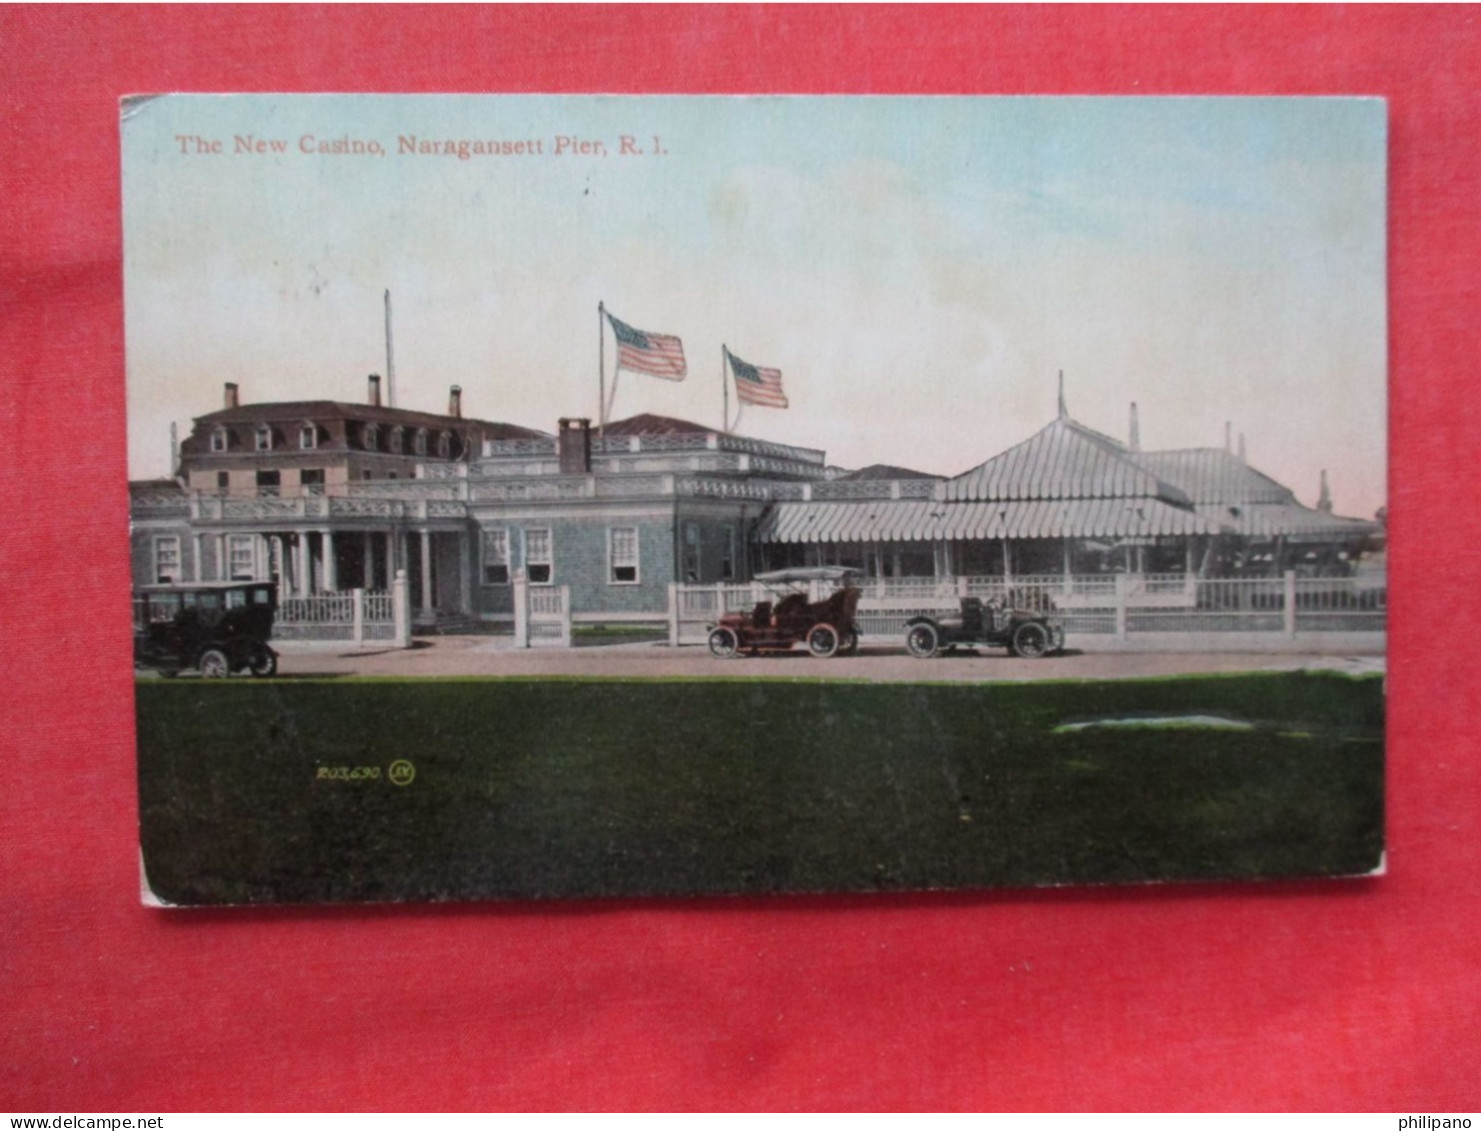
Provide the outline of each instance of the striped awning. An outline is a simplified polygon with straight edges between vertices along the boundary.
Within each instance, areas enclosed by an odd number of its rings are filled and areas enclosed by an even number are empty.
[[[1254,537],[1276,537],[1326,539],[1349,537],[1358,538],[1377,532],[1380,528],[1376,522],[1337,515],[1293,503],[1249,503],[1244,505],[1204,504],[1196,508],[1200,515],[1225,532]]]
[[[936,500],[899,500],[783,502],[775,505],[762,520],[756,535],[764,543],[867,542],[1060,538],[1124,538],[1217,533],[1218,527],[1192,511],[1149,498],[1107,498],[954,503]]]

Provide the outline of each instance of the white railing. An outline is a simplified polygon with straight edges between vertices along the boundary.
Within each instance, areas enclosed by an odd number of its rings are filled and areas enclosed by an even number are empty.
[[[1140,633],[1264,633],[1293,638],[1297,632],[1382,632],[1385,627],[1386,594],[1383,586],[1359,578],[1299,579],[1290,573],[1276,578],[1202,579],[1183,574],[1051,575],[869,579],[859,582],[862,593],[855,617],[864,640],[897,641],[909,617],[955,610],[962,596],[1001,599],[1016,607],[1056,612],[1063,618],[1067,634],[1128,636]],[[775,595],[759,584],[673,585],[670,600],[670,641],[674,643],[703,643],[708,627],[726,613],[747,612]],[[826,596],[831,584],[813,585],[812,600]]]
[[[560,646],[569,648],[572,644],[570,591],[568,586],[535,586],[530,584],[522,572],[517,572],[513,578],[512,593],[514,608],[514,634],[516,647]]]

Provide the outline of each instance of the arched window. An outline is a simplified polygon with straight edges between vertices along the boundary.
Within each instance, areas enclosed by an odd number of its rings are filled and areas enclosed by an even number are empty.
[[[378,449],[378,444],[379,438],[377,425],[371,423],[364,426],[362,435],[364,448],[368,451],[374,451]]]
[[[317,448],[318,432],[317,426],[312,422],[306,421],[301,424],[299,431],[300,449],[309,450]]]
[[[428,437],[426,428],[417,428],[413,435],[413,448],[414,454],[421,455],[427,454],[427,439]]]
[[[255,431],[256,450],[260,452],[273,450],[273,439],[271,426],[265,423],[258,425]]]
[[[437,453],[439,457],[444,459],[451,458],[452,446],[452,433],[447,431],[443,431],[439,433],[437,445]]]
[[[229,433],[225,427],[217,427],[211,432],[210,447],[211,451],[217,453],[229,451]]]
[[[389,429],[389,451],[399,454],[404,451],[404,428],[397,426]]]

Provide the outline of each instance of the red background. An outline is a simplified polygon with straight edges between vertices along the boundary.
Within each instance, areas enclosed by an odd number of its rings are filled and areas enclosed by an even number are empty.
[[[0,8],[0,210],[0,404],[5,456],[0,724],[4,753],[0,951],[0,1105],[19,1109],[828,1107],[1465,1109],[1477,1106],[1481,944],[1478,940],[1477,610],[1478,285],[1481,37],[1475,8],[514,9]],[[976,92],[1373,94],[1391,99],[1392,521],[1389,876],[1373,881],[907,897],[165,913],[138,905],[129,646],[117,105],[122,94],[159,91]]]

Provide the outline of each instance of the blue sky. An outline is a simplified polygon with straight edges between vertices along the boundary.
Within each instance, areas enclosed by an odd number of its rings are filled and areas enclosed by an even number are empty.
[[[123,124],[126,303],[132,476],[164,474],[170,425],[219,407],[222,382],[237,381],[246,400],[362,399],[367,372],[383,372],[382,291],[393,291],[399,405],[440,411],[450,384],[462,385],[466,413],[553,430],[559,415],[596,414],[598,300],[629,324],[683,338],[690,376],[680,384],[623,374],[613,415],[655,411],[719,426],[721,343],[751,362],[782,369],[790,410],[747,409],[739,432],[826,449],[838,465],[886,462],[954,475],[1034,432],[1054,414],[1056,375],[1063,369],[1073,416],[1124,438],[1130,401],[1139,402],[1144,447],[1218,446],[1227,419],[1246,435],[1250,460],[1314,503],[1320,469],[1329,467],[1339,511],[1365,516],[1384,503],[1386,470],[1385,115],[1381,102],[1351,99],[394,97],[350,96],[169,96],[136,108]],[[544,154],[467,159],[397,155],[401,138],[540,140]],[[384,157],[300,153],[302,138],[378,140]],[[282,154],[234,154],[235,137],[284,140]],[[559,136],[604,142],[606,155],[554,153]],[[221,140],[222,154],[181,153],[179,134]],[[645,153],[619,156],[623,133]]]

